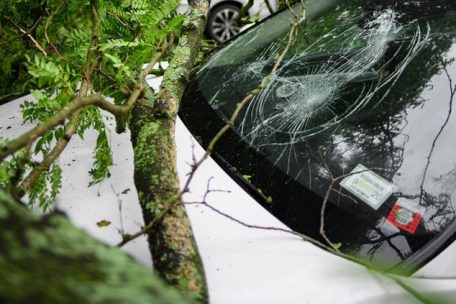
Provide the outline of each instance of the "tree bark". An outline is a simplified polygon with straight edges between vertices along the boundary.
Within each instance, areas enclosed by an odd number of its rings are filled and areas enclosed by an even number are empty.
[[[207,1],[189,1],[190,5],[179,42],[174,52],[170,66],[166,72],[157,98],[146,92],[142,98],[135,105],[132,111],[130,124],[131,132],[131,138],[134,148],[135,182],[146,224],[159,219],[155,225],[148,231],[148,237],[150,248],[154,261],[154,267],[165,280],[179,289],[185,294],[192,294],[200,302],[208,302],[207,290],[202,263],[196,246],[188,217],[179,197],[179,184],[176,167],[176,153],[174,140],[175,122],[182,94],[199,51],[208,8]]]
[[[6,303],[170,303],[189,303],[178,292],[166,286],[159,278],[116,248],[109,247],[100,243],[84,232],[74,227],[63,214],[46,215],[41,217],[33,214],[4,192],[0,191],[0,303]]]

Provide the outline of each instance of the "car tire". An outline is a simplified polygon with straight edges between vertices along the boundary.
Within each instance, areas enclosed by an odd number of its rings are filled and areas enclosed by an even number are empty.
[[[239,32],[241,27],[236,22],[237,15],[239,15],[240,7],[234,4],[223,4],[218,6],[211,10],[208,19],[206,29],[206,33],[209,38],[214,40],[220,43],[224,42],[230,39],[235,36]]]

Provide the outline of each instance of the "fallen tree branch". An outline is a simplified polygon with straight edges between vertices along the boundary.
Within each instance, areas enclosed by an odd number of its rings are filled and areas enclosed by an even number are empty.
[[[164,43],[144,70],[140,74],[136,83],[135,88],[125,105],[118,106],[108,101],[102,96],[98,94],[94,94],[87,96],[80,96],[76,97],[62,109],[47,121],[40,124],[28,131],[24,133],[17,138],[8,142],[8,143],[0,148],[0,160],[18,151],[29,143],[34,141],[41,136],[55,127],[64,123],[65,119],[78,110],[89,105],[94,105],[112,114],[116,117],[122,117],[120,129],[124,129],[126,122],[126,118],[129,112],[145,88],[143,83],[146,76],[153,70],[153,66],[159,61],[166,51],[172,44],[174,38],[171,38]],[[88,90],[88,84],[83,86]]]
[[[279,55],[269,75],[263,79],[259,86],[251,91],[242,101],[238,103],[235,110],[230,118],[227,122],[217,133],[212,139],[207,148],[203,156],[192,165],[192,168],[186,181],[180,192],[175,195],[167,199],[164,203],[165,208],[161,212],[158,217],[146,222],[147,224],[139,231],[133,234],[125,236],[125,237],[117,246],[121,247],[130,241],[146,233],[160,220],[163,215],[164,217],[174,205],[181,200],[183,195],[189,191],[189,186],[194,177],[197,170],[201,165],[212,153],[216,144],[229,129],[231,129],[240,112],[261,90],[267,86],[276,72],[283,60],[285,56],[293,44],[298,30],[298,26],[305,20],[305,14],[303,9],[302,17],[293,22],[288,39],[287,44],[284,49]]]
[[[6,157],[16,152],[31,142],[32,142],[53,128],[64,123],[66,118],[70,116],[72,113],[81,108],[88,105],[97,105],[102,108],[108,108],[116,106],[106,101],[101,95],[96,94],[84,97],[77,97],[50,119],[38,125],[32,129],[24,133],[17,138],[8,142],[8,143],[0,148],[0,160],[2,160]]]
[[[134,150],[134,177],[139,199],[147,229],[148,239],[155,269],[168,283],[177,287],[185,294],[193,294],[201,302],[208,302],[208,297],[204,272],[202,264],[185,209],[181,204],[173,204],[173,208],[167,208],[167,202],[171,197],[175,200],[179,192],[179,184],[177,175],[174,137],[175,123],[181,97],[187,83],[189,75],[200,49],[201,39],[205,25],[205,20],[208,9],[207,1],[189,1],[190,5],[178,44],[174,51],[170,65],[165,73],[158,97],[154,99],[152,94],[144,94],[133,106],[130,119],[131,139]],[[141,234],[137,233],[131,236],[124,236],[122,245]],[[151,73],[153,65],[149,65],[144,74]],[[137,84],[139,88],[142,84]]]
[[[74,227],[64,215],[56,213],[44,216],[35,215],[4,192],[0,191],[0,242],[0,303],[66,303],[70,302],[89,303],[189,303],[189,299],[181,296],[174,290],[166,286],[158,277],[118,249],[107,246],[96,240],[85,232]]]

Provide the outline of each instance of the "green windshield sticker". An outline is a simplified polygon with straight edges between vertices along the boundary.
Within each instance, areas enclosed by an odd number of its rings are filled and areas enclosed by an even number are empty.
[[[392,195],[394,186],[390,183],[372,171],[359,163],[350,174],[341,181],[340,185],[348,191],[376,210]]]

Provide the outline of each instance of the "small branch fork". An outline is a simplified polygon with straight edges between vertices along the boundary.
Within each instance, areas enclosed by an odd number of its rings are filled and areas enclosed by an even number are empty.
[[[33,43],[38,50],[45,56],[47,56],[47,52],[44,49],[32,35],[17,24],[11,17],[7,16],[5,16],[6,19],[10,21],[13,25],[15,27],[24,35],[26,35]],[[39,21],[41,19],[40,17]],[[37,22],[36,24],[38,24]]]
[[[331,180],[324,197],[320,211],[320,223],[319,232],[328,245],[335,251],[339,254],[342,253],[338,250],[338,246],[331,241],[326,234],[325,227],[325,216],[326,210],[331,192],[337,193],[339,195],[347,198],[351,200],[357,205],[357,202],[352,196],[345,194],[335,188],[335,185],[341,180],[345,178],[353,175],[358,174],[372,170],[389,171],[391,169],[379,168],[372,168],[355,172],[345,174],[335,177],[334,176],[324,158],[321,151],[321,146],[318,150],[319,157],[325,169],[328,173]]]
[[[333,252],[334,250],[330,247],[308,236],[292,230],[278,227],[268,226],[255,225],[247,223],[236,218],[214,207],[207,202],[207,198],[210,193],[219,192],[228,192],[230,191],[219,190],[215,190],[211,189],[210,184],[214,177],[211,177],[208,181],[206,191],[201,202],[187,202],[183,204],[190,205],[200,205],[204,206],[208,208],[214,212],[228,219],[245,227],[254,229],[263,230],[276,231],[285,233],[300,237],[300,238],[326,250]]]

